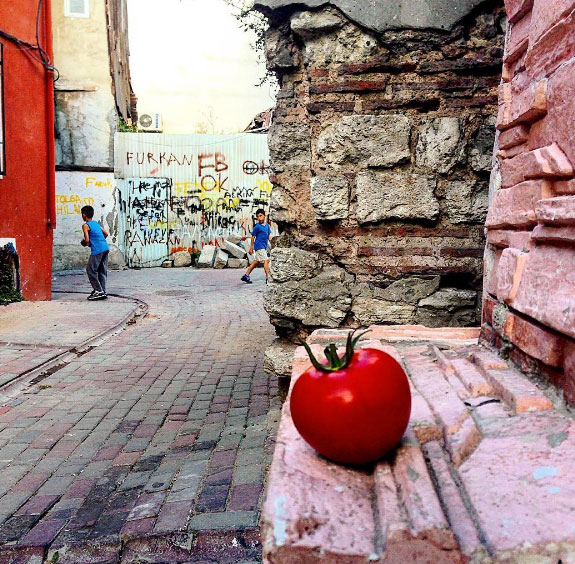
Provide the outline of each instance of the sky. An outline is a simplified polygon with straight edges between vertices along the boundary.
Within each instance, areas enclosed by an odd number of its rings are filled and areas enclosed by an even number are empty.
[[[128,0],[128,10],[130,53],[130,68],[133,89],[138,99],[138,113],[162,113],[164,133],[234,133],[245,129],[255,115],[274,106],[274,87],[267,83],[257,87],[266,70],[250,46],[255,36],[241,29],[230,8],[223,0]]]

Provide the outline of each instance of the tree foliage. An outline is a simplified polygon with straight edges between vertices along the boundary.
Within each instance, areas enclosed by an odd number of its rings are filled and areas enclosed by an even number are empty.
[[[252,34],[255,38],[251,46],[257,56],[258,61],[264,65],[266,64],[265,51],[265,34],[269,24],[266,17],[260,12],[253,8],[253,0],[224,0],[233,10],[233,14],[239,23],[241,28],[245,31]],[[270,71],[266,71],[265,75],[261,80],[260,85],[275,80],[275,75]]]
[[[117,132],[122,132],[137,133],[138,129],[137,124],[129,124],[124,120],[122,116],[118,116]]]

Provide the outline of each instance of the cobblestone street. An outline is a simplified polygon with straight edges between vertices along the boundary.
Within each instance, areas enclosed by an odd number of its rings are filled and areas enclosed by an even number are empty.
[[[148,303],[149,313],[119,333],[4,402],[0,409],[0,523],[0,562],[36,564],[44,561],[61,563],[164,562],[257,562],[260,557],[258,518],[266,474],[273,449],[280,406],[276,381],[262,372],[263,353],[275,334],[262,307],[263,273],[255,273],[253,285],[241,284],[239,271],[201,271],[189,269],[152,269],[111,272],[108,291]],[[74,302],[65,292],[90,292],[84,274],[55,277],[55,304],[65,299],[76,313],[94,306],[78,293]],[[36,319],[36,330],[50,336],[41,319]]]
[[[575,4],[575,0],[82,0],[0,0],[0,546],[0,564],[541,564],[575,564]]]

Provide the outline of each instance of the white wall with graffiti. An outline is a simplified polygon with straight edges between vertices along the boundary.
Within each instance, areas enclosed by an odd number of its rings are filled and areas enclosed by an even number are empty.
[[[56,173],[56,201],[57,223],[54,233],[54,243],[53,266],[54,270],[65,270],[85,267],[90,250],[79,245],[82,235],[82,220],[80,212],[81,208],[86,205],[92,206],[95,211],[94,219],[110,232],[111,257],[115,264],[123,263],[123,257],[119,252],[116,244],[117,224],[117,217],[115,199],[116,181],[112,173],[75,172],[66,172],[62,171]]]
[[[178,135],[118,133],[115,139],[115,173],[117,185],[116,200],[118,211],[118,244],[129,265],[145,267],[157,266],[178,251],[200,249],[205,243],[218,244],[229,235],[249,236],[254,223],[256,209],[263,208],[268,211],[272,188],[268,175],[269,159],[267,136],[247,133],[228,135]]]

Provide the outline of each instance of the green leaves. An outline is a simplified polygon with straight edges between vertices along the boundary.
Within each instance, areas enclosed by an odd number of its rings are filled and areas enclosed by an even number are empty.
[[[354,336],[358,328],[348,333],[346,344],[346,351],[343,356],[339,357],[335,343],[330,344],[324,349],[324,353],[328,362],[327,365],[320,363],[315,356],[309,345],[303,341],[299,342],[306,350],[312,364],[317,370],[328,373],[342,370],[348,367],[352,360],[355,348],[359,340],[369,331],[365,331],[356,336]]]

